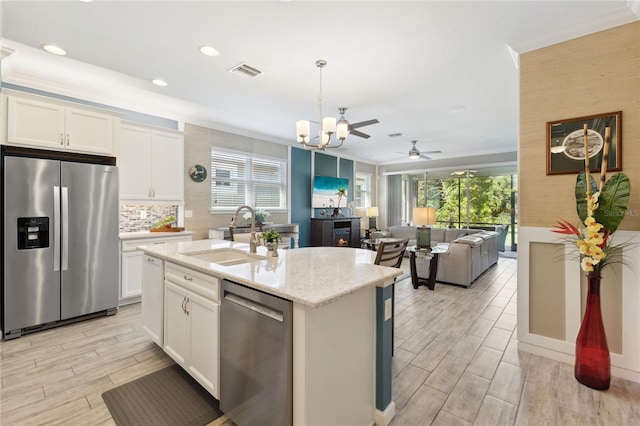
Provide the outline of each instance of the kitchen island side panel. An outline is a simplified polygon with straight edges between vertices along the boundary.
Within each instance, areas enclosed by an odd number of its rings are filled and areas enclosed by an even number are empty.
[[[375,287],[366,287],[329,304],[314,308],[294,302],[293,327],[294,332],[293,349],[293,364],[294,424],[323,425],[338,424],[361,425],[370,425],[374,422],[375,397]]]

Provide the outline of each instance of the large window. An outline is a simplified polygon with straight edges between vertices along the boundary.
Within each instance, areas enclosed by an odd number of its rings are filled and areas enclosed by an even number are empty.
[[[249,205],[257,209],[268,210],[287,210],[287,164],[285,160],[276,158],[258,156],[242,152],[228,151],[212,147],[211,154],[211,212],[230,211],[242,205]]]
[[[356,173],[355,196],[355,205],[357,209],[363,209],[371,206],[371,183],[372,175],[367,173],[358,172]]]
[[[387,218],[389,225],[411,222],[413,208],[419,206],[435,207],[437,211],[437,226],[464,228],[468,226],[475,227],[489,227],[497,225],[509,225],[510,241],[513,248],[517,240],[517,177],[514,167],[505,166],[466,171],[441,171],[424,174],[387,175],[388,197]]]

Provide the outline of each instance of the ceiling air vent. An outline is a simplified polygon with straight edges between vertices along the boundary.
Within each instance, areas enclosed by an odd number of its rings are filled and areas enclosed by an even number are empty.
[[[244,63],[242,63],[229,69],[229,72],[248,77],[253,78],[258,76],[264,72],[259,70]]]
[[[395,133],[394,133],[387,135],[392,138],[407,136],[406,135],[406,134],[399,132]]]

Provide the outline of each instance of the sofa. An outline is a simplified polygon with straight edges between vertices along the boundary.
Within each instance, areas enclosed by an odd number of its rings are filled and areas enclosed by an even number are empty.
[[[459,229],[431,228],[431,247],[440,246],[447,251],[438,255],[438,272],[436,278],[438,282],[453,284],[469,287],[479,276],[492,266],[496,264],[498,259],[498,232],[476,229]],[[409,245],[416,245],[416,226],[392,226],[383,231],[376,231],[371,234],[371,238],[409,238]],[[429,262],[417,258],[418,276],[428,277]]]

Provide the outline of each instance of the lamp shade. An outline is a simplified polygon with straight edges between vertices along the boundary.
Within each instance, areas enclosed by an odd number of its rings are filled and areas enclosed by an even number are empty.
[[[366,211],[366,215],[369,217],[378,217],[379,215],[378,207],[368,207]]]
[[[416,225],[423,226],[428,225],[432,225],[436,223],[436,209],[432,207],[423,207],[419,208],[413,208],[413,221]]]

